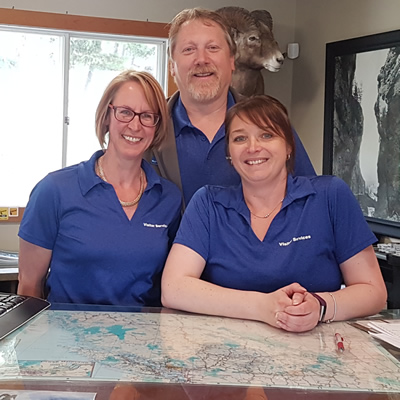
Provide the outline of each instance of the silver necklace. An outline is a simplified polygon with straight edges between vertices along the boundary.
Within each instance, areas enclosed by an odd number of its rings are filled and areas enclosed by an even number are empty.
[[[283,201],[285,199],[282,199],[271,211],[264,216],[259,216],[253,213],[250,209],[249,207],[249,209],[250,213],[254,216],[261,219],[265,219],[269,217]]]
[[[144,170],[140,169],[140,187],[138,196],[132,201],[131,202],[127,202],[123,201],[118,198],[119,201],[122,207],[132,207],[138,203],[142,196],[144,191],[144,176],[143,171]],[[104,173],[102,166],[102,158],[104,157],[100,157],[97,162],[98,175],[99,175],[102,180],[108,183],[109,183]]]

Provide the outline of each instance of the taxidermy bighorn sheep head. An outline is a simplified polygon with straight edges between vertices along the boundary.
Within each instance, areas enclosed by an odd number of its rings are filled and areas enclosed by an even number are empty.
[[[272,32],[273,26],[273,21],[270,13],[265,10],[257,10],[250,12],[242,7],[224,7],[216,10],[224,19],[226,24],[237,47],[235,58],[235,70],[232,77],[232,87],[244,96],[248,96],[264,93],[264,82],[261,71],[262,69],[266,69],[272,72],[278,72],[284,61],[284,57],[281,52]]]

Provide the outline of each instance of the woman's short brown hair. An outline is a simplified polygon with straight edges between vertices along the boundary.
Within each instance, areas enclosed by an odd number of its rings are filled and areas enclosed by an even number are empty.
[[[228,147],[231,127],[233,119],[237,117],[245,121],[249,121],[261,129],[268,127],[272,127],[276,133],[284,139],[287,145],[291,150],[290,157],[286,164],[288,173],[293,173],[295,160],[295,142],[292,127],[285,106],[276,99],[267,95],[258,95],[241,100],[228,110],[225,121],[226,139],[227,149]]]
[[[160,115],[160,120],[156,127],[155,136],[149,148],[159,148],[166,137],[169,114],[164,93],[159,83],[150,73],[141,71],[130,70],[126,70],[115,77],[108,85],[105,90],[96,110],[95,121],[96,135],[103,150],[106,144],[106,135],[109,130],[108,118],[110,114],[111,110],[109,106],[112,102],[116,94],[123,84],[131,81],[136,82],[142,87],[146,99],[153,111]]]

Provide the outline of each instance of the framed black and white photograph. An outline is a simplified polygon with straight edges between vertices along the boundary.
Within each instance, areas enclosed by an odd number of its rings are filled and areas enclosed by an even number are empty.
[[[356,197],[371,228],[375,233],[396,237],[400,237],[400,30],[335,42],[326,44],[326,65],[323,173],[337,175],[347,183]]]

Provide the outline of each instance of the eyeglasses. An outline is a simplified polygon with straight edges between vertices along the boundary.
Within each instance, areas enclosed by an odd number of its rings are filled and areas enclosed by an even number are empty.
[[[160,116],[155,113],[146,112],[138,113],[128,108],[119,106],[115,106],[109,103],[109,107],[114,110],[114,115],[117,120],[121,122],[127,123],[131,122],[137,115],[139,118],[139,120],[142,125],[148,127],[153,127],[157,125],[160,120]]]

